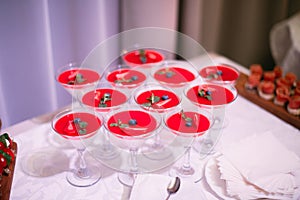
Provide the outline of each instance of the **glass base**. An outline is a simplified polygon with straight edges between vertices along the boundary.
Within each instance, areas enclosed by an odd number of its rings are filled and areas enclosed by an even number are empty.
[[[106,146],[101,146],[101,147],[94,150],[93,149],[91,155],[95,156],[95,159],[106,160],[108,160],[116,158],[120,153],[114,146],[110,145],[108,147],[108,145]]]
[[[120,173],[122,172],[118,173],[118,179],[120,183],[128,187],[133,187],[135,180],[135,178],[136,174],[130,173]]]
[[[214,148],[215,142],[217,141],[213,141],[213,140],[209,138],[205,138],[200,141],[198,141],[194,142],[193,147],[194,150],[200,154],[200,158],[205,158],[206,156],[214,154],[216,152]]]
[[[93,185],[99,181],[101,179],[102,175],[100,171],[100,168],[96,166],[88,166],[90,167],[83,169],[85,170],[75,170],[68,172],[66,177],[68,182],[72,185],[78,187],[87,187]]]
[[[211,128],[215,130],[218,130],[223,129],[227,127],[229,123],[229,121],[227,117],[222,118],[216,117],[213,125]]]
[[[160,144],[154,144],[152,145],[148,145],[142,148],[142,154],[147,158],[151,160],[164,160],[170,158],[171,155],[172,157],[172,151],[168,148]]]
[[[196,170],[192,167],[188,168],[186,168],[182,166],[174,166],[170,169],[169,174],[172,177],[177,177],[177,176],[185,180],[190,180],[188,181],[196,182],[200,181],[203,177],[203,173],[202,170]]]

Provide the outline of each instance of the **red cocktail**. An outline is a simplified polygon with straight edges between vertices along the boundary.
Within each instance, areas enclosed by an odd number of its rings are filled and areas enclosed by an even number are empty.
[[[206,133],[210,128],[213,122],[212,116],[208,111],[202,110],[198,107],[192,106],[187,107],[179,108],[165,115],[164,120],[165,125],[171,132],[175,134],[179,137],[191,137],[189,138],[199,137]],[[176,166],[171,169],[170,174],[172,176],[179,176],[185,178],[192,179],[192,181],[196,181],[202,177],[201,172],[197,171],[195,167],[191,165],[190,160],[190,152],[192,143],[186,147],[187,149],[184,159],[184,163],[180,166]]]
[[[137,68],[135,69],[127,68],[126,69],[124,65],[124,68],[115,68],[109,69],[109,72],[107,72],[106,78],[108,82],[109,82],[114,86],[124,88],[134,88],[138,86],[139,86],[146,81],[147,77],[142,71]]]
[[[193,103],[199,106],[206,107],[221,107],[228,104],[232,102],[236,99],[237,95],[237,93],[236,89],[232,86],[225,86],[209,83],[205,84],[195,84],[185,90],[185,94],[188,99]]]
[[[78,152],[79,156],[80,167],[67,173],[67,179],[69,183],[75,186],[83,187],[92,185],[99,181],[101,177],[100,169],[96,165],[89,164],[86,162],[83,156],[86,147],[82,144],[80,140],[87,140],[97,133],[102,125],[102,121],[101,118],[91,111],[85,109],[80,108],[76,109],[69,109],[61,112],[54,117],[52,121],[52,129],[59,135],[66,139],[71,140]]]
[[[115,89],[111,88],[98,88],[96,89],[88,92],[84,95],[83,96],[81,102],[85,105],[93,108],[100,112],[107,112],[111,110],[112,109],[117,109],[127,102],[128,98],[124,93]]]
[[[134,96],[135,102],[143,108],[147,110],[160,112],[160,113],[168,111],[175,107],[179,105],[181,101],[180,97],[175,94],[172,90],[162,86],[154,84],[149,84],[139,88],[134,92]]]
[[[220,130],[228,124],[229,120],[225,116],[225,109],[228,104],[232,103],[236,99],[238,94],[236,88],[232,84],[220,85],[212,83],[204,83],[202,84],[196,84],[192,85],[186,89],[184,93],[187,99],[191,102],[196,105],[200,108],[212,110],[212,113],[214,117],[214,124],[212,128],[214,130],[206,137],[202,143],[195,143],[194,148],[199,149],[199,152],[205,154],[211,153],[220,135]],[[206,144],[206,146],[202,144]]]
[[[138,66],[144,65],[143,66],[151,64],[156,64],[164,60],[164,55],[159,52],[154,50],[146,49],[141,49],[139,50],[132,51],[128,53],[126,53],[123,57],[123,59],[126,65],[133,67]]]
[[[239,71],[235,68],[231,66],[223,64],[220,65],[210,66],[209,66],[202,68],[199,72],[200,75],[205,81],[214,83],[223,84],[234,84],[238,78],[239,76]]]
[[[180,87],[190,83],[195,80],[198,76],[198,72],[197,71],[192,65],[187,62],[181,61],[175,61],[169,60],[171,61],[165,61],[160,65],[156,67],[153,68],[151,74],[153,78],[161,84],[164,85],[171,87]]]
[[[107,116],[106,115],[105,126],[110,134],[111,143],[125,150],[129,150],[130,156],[130,163],[125,163],[125,167],[128,166],[128,169],[119,169],[124,172],[125,170],[126,174],[119,173],[119,178],[120,182],[128,186],[132,186],[134,182],[134,175],[140,172],[137,159],[137,154],[139,149],[143,144],[145,140],[153,136],[158,130],[161,124],[160,116],[154,113],[150,113],[144,110],[139,107],[134,106],[130,106],[130,108],[123,108],[109,112]]]
[[[77,92],[80,91],[90,90],[94,88],[100,79],[100,75],[94,70],[79,65],[75,63],[71,63],[59,69],[56,73],[56,81],[66,89],[69,93],[77,98]]]

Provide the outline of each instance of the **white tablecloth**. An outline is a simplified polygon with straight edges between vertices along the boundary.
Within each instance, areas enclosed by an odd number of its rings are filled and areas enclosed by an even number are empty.
[[[4,131],[9,133],[18,144],[18,152],[11,194],[11,200],[28,199],[34,200],[49,199],[58,199],[62,200],[67,199],[128,199],[129,193],[129,189],[118,182],[117,173],[113,170],[99,164],[102,170],[103,176],[101,180],[95,185],[85,188],[79,188],[72,186],[66,181],[64,171],[74,162],[73,157],[74,151],[68,143],[51,132],[49,120],[50,116],[45,116],[26,121],[18,125],[8,128]],[[232,144],[252,134],[261,134],[267,131],[271,131],[286,147],[300,156],[300,131],[254,104],[240,96],[236,100],[226,108],[226,117],[228,120],[228,124],[222,131],[222,136],[216,148],[217,151],[221,149],[228,144]],[[35,174],[24,173],[23,164],[27,162],[28,156],[34,156],[38,157],[42,162],[44,167],[53,170],[43,171],[35,170]],[[199,191],[195,190],[195,198],[201,190],[205,195],[207,199],[219,199],[217,195],[211,189],[203,178],[203,180],[195,184],[199,185]],[[223,57],[214,57],[216,62],[232,64],[237,64]],[[203,163],[209,159],[209,156],[205,159],[201,160],[196,152],[192,150],[192,160],[197,160]],[[30,169],[34,169],[36,166],[25,166]],[[167,175],[167,171],[158,173]]]

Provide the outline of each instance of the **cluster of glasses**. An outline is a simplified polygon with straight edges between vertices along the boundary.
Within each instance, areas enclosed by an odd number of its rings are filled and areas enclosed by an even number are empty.
[[[78,65],[73,63],[63,67],[56,73],[56,80],[74,97],[73,107],[58,114],[52,119],[52,129],[62,137],[72,141],[78,152],[79,164],[78,168],[69,172],[67,176],[68,182],[75,186],[91,186],[101,179],[101,170],[94,165],[87,162],[84,158],[86,148],[96,160],[118,171],[118,178],[121,183],[132,187],[136,174],[151,172],[171,166],[170,176],[178,176],[196,181],[201,178],[202,173],[197,166],[192,166],[190,156],[191,149],[195,142],[204,145],[200,140],[196,141],[196,138],[200,138],[207,134],[211,129],[222,129],[222,116],[218,111],[236,99],[237,93],[234,84],[239,74],[237,70],[225,64],[209,66],[199,69],[187,61],[179,60],[166,60],[164,55],[157,50],[143,49],[130,52],[124,55],[122,64],[108,66],[103,73],[99,74],[97,70],[91,69],[87,66]],[[183,156],[183,162],[179,167],[173,163]]]

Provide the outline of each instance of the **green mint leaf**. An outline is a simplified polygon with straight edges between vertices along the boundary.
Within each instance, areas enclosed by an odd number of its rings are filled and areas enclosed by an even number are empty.
[[[79,123],[79,127],[82,128],[86,128],[88,124],[87,122],[81,121]]]
[[[86,134],[86,129],[81,129],[78,131],[80,135]]]
[[[209,95],[207,95],[206,98],[211,101],[212,99],[213,98]]]
[[[152,104],[155,103],[159,102],[160,101],[160,97],[156,96],[154,96]]]
[[[129,126],[128,124],[120,124],[119,127],[121,128],[125,128]]]
[[[187,117],[186,116],[185,121],[191,122],[193,120],[191,118]]]
[[[149,102],[147,103],[143,103],[142,106],[149,107],[151,107],[152,104]]]
[[[115,127],[119,126],[118,123],[112,123],[111,122],[110,127]]]

